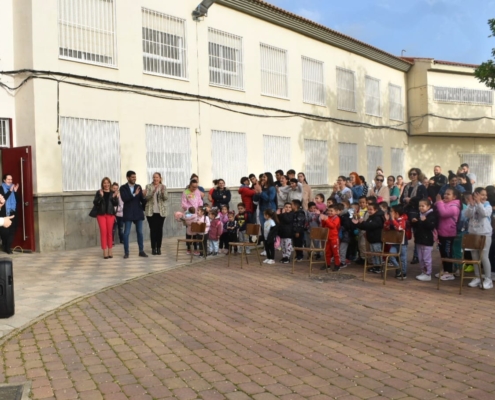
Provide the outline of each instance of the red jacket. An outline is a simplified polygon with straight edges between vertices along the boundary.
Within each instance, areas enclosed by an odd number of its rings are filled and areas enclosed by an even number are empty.
[[[212,220],[210,224],[210,227],[208,235],[209,239],[215,241],[219,240],[219,239],[223,232],[223,225],[219,218],[215,218],[217,219]]]
[[[322,218],[321,222],[321,226],[325,228],[329,228],[328,239],[329,240],[338,240],[341,223],[340,222],[340,217],[336,215],[337,216],[329,217],[324,220]]]
[[[238,192],[241,196],[242,203],[244,203],[246,211],[253,214],[254,210],[253,197],[256,193],[255,190],[247,186],[241,186],[238,191]]]

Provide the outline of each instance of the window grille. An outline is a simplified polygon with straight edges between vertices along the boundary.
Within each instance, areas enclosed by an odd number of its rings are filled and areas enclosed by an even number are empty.
[[[349,143],[339,143],[339,175],[347,177],[349,176],[351,172],[357,172],[358,160],[358,149],[357,144]]]
[[[405,173],[404,168],[404,149],[400,148],[392,148],[391,151],[391,173],[396,179],[398,175],[400,175],[404,178]]]
[[[291,152],[290,137],[263,135],[264,165],[264,171],[274,173],[277,169],[282,169],[284,173],[292,167],[291,162]]]
[[[376,175],[376,167],[382,167],[383,161],[383,147],[379,146],[367,146],[367,181],[372,182]]]
[[[192,172],[191,157],[191,138],[189,128],[156,125],[146,124],[147,169],[148,182],[152,182],[152,177],[155,172],[159,172],[162,176],[162,182],[169,188],[183,188],[188,184],[190,176]]]
[[[247,158],[247,147],[246,134],[237,132],[219,131],[213,130],[211,142],[212,170],[212,179],[224,179],[227,186],[235,187],[240,186],[240,177],[248,175]]]
[[[365,102],[366,114],[374,116],[381,117],[381,110],[380,87],[380,80],[366,75],[365,82]]]
[[[120,180],[120,135],[119,122],[65,117],[61,117],[60,129],[62,142],[63,191],[85,191],[101,189],[101,181],[103,177],[109,177],[112,182]]]
[[[94,64],[116,66],[116,46],[115,23],[115,4],[114,0],[58,0],[59,53],[59,58],[81,61]]]
[[[304,139],[305,163],[305,173],[308,183],[312,185],[324,184],[328,184],[328,141],[324,140],[320,140]]]
[[[493,95],[494,91],[490,90],[481,90],[462,88],[446,87],[442,87],[434,86],[434,101],[455,102],[472,104],[476,104],[493,105]]]
[[[208,34],[209,38],[209,62],[210,84],[242,90],[244,88],[243,77],[243,63],[242,38],[225,32],[209,28]]]
[[[353,71],[337,67],[337,97],[338,109],[348,111],[356,112],[356,93],[355,72]]]
[[[403,114],[402,97],[401,93],[402,89],[400,86],[389,84],[389,118],[392,120],[403,121]]]
[[[10,123],[8,119],[0,119],[0,147],[10,147]]]
[[[303,101],[307,103],[321,105],[325,105],[325,98],[324,71],[324,63],[304,56],[302,58],[303,89]]]
[[[280,49],[272,46],[260,43],[261,61],[261,91],[263,95],[286,98],[288,98],[288,77],[287,54],[287,50]]]
[[[143,71],[159,75],[187,79],[188,77],[186,29],[186,24],[185,20],[143,8],[142,13],[143,64],[145,70]]]
[[[475,174],[477,178],[475,187],[484,187],[494,184],[493,175],[493,156],[490,154],[469,154],[465,153],[461,155],[462,163],[467,163],[469,166],[470,172]]]

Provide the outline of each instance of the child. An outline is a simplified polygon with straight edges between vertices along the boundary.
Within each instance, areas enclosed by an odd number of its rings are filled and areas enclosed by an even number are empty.
[[[368,214],[367,201],[366,196],[360,196],[358,202],[359,208],[357,214],[355,212],[353,215],[354,220],[358,220],[360,222],[366,221],[368,218]],[[358,235],[358,249],[360,257],[355,263],[363,265],[365,262],[364,258],[364,254],[366,251],[366,244],[365,233],[363,230],[359,230]]]
[[[324,213],[325,212],[327,207],[325,203],[325,198],[324,194],[320,193],[315,196],[315,200],[314,200],[316,207],[320,212],[320,213]]]
[[[237,234],[239,229],[239,225],[235,219],[235,214],[233,211],[228,213],[227,232],[226,242],[227,254],[228,254],[230,250],[229,243],[232,242],[237,242],[238,238]],[[237,252],[237,248],[235,248],[234,251]]]
[[[228,252],[227,225],[228,221],[228,217],[229,207],[226,205],[222,205],[220,215],[219,213],[219,218],[222,223],[223,227],[223,233],[220,238],[219,247],[219,252],[222,253],[227,254]]]
[[[218,210],[211,210],[209,213],[209,217],[211,221],[210,223],[210,227],[208,235],[209,241],[209,251],[211,255],[216,256],[218,255],[219,247],[219,239],[223,231],[223,226],[218,216]]]
[[[238,213],[235,218],[236,221],[239,227],[238,234],[238,238],[240,242],[248,242],[249,238],[246,233],[247,225],[251,220],[252,217],[249,211],[248,212],[244,203],[238,203],[237,207],[238,209]],[[246,254],[250,254],[250,248],[246,246]]]
[[[322,227],[329,229],[327,242],[325,250],[326,262],[326,266],[324,266],[320,269],[326,269],[331,267],[331,260],[333,256],[334,262],[334,271],[338,271],[340,268],[340,264],[339,245],[340,218],[338,215],[338,210],[336,205],[333,205],[327,209],[327,215],[321,215],[321,223]]]
[[[316,240],[312,244],[310,238],[310,232],[312,228],[316,228],[320,227],[320,216],[321,212],[318,210],[315,202],[309,202],[308,205],[307,219],[308,223],[308,229],[306,232],[306,239],[305,241],[308,247],[320,248],[320,241]],[[318,261],[321,257],[321,253],[316,253],[316,258]]]
[[[197,220],[196,210],[195,207],[190,206],[187,211],[181,220],[185,223],[186,227],[186,239],[193,239],[194,236],[191,230],[191,224],[198,221]],[[190,255],[191,253],[191,244],[187,242],[187,254]],[[194,254],[198,256],[197,249],[197,245],[198,244],[194,243]]]
[[[384,213],[385,216],[389,211],[389,206],[387,202],[383,201],[379,203],[378,204],[380,208]]]
[[[292,201],[293,219],[293,238],[292,243],[294,247],[302,247],[304,242],[304,234],[306,227],[306,214],[302,208],[302,201],[297,199]],[[303,252],[299,250],[296,253],[296,261],[299,262],[303,260]]]
[[[282,259],[279,261],[284,264],[289,264],[291,255],[293,249],[292,245],[293,229],[293,221],[294,215],[292,211],[292,203],[286,202],[282,211],[278,216],[279,221],[278,234],[280,238],[282,250]]]
[[[348,200],[345,200],[341,203],[337,205],[340,217],[341,224],[339,237],[340,241],[339,250],[339,254],[341,258],[340,268],[344,268],[347,267],[346,258],[348,247],[352,237],[354,228],[348,208],[350,204]]]
[[[264,211],[265,224],[264,222],[265,250],[267,258],[262,262],[269,264],[275,264],[275,259],[274,261],[275,253],[275,239],[277,235],[277,228],[278,220],[276,212],[270,209]]]
[[[293,179],[290,179],[290,187],[289,185],[287,192],[286,190],[287,196],[287,200],[288,202],[292,202],[294,200],[298,200],[302,201],[303,193],[303,187],[301,183],[295,178],[291,178]]]
[[[203,252],[207,252],[207,241],[209,232],[210,224],[210,220],[208,216],[207,214],[206,216],[206,209],[203,207],[199,207],[197,211],[197,222],[206,224],[205,233],[203,234],[199,234],[198,233],[197,238],[201,238],[202,235],[203,242],[201,248],[201,252],[198,253],[196,252],[193,254],[199,256],[203,256]]]
[[[418,280],[425,281],[431,281],[432,261],[432,254],[433,246],[435,241],[434,237],[434,233],[437,221],[436,215],[433,211],[431,201],[428,199],[419,200],[419,209],[420,213],[419,218],[414,218],[410,221],[413,228],[415,244],[417,248],[419,262],[422,269],[422,274],[416,277]]]
[[[333,205],[337,204],[336,200],[334,198],[330,197],[327,200],[326,204],[327,208],[326,206],[327,209],[331,207]],[[326,210],[325,211],[326,213]]]
[[[356,225],[356,227],[363,231],[363,237],[366,232],[366,239],[370,245],[370,250],[373,252],[382,252],[382,230],[384,226],[384,216],[383,212],[376,203],[369,203],[367,207],[367,212],[368,218],[361,222],[354,218],[352,222]],[[372,262],[373,264],[373,269],[369,269],[373,272],[380,272],[382,263],[380,257],[373,256]]]
[[[391,207],[390,213],[385,215],[385,220],[384,230],[392,230],[405,231],[404,240],[401,247],[400,258],[402,267],[402,271],[397,270],[396,274],[396,278],[406,277],[407,273],[407,249],[410,232],[408,228],[408,218],[404,211],[403,206],[399,204]],[[394,245],[390,247],[390,253],[398,253],[398,245]],[[389,259],[394,267],[399,267],[399,264],[395,257]],[[424,280],[418,278],[418,280]]]

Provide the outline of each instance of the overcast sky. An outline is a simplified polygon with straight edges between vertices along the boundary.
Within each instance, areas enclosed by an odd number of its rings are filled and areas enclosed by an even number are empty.
[[[495,38],[488,38],[490,33],[487,22],[489,18],[495,18],[495,0],[313,0],[266,0],[270,3],[324,25],[396,55],[400,55],[402,49],[406,50],[405,56],[429,57],[441,60],[478,64],[490,58],[491,49],[495,47]]]

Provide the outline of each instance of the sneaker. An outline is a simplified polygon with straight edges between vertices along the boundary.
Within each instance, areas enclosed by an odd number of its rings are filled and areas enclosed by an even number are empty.
[[[351,261],[348,259],[346,259],[345,262],[347,265],[350,265],[352,261]]]
[[[267,259],[266,259],[262,262],[265,263],[267,263],[271,260]]]
[[[407,275],[406,274],[402,274],[402,277],[400,274],[396,276],[396,279],[405,279],[403,280],[407,279]]]
[[[320,270],[326,270],[330,268],[326,265],[322,265],[320,268]]]
[[[303,261],[303,257],[299,257],[295,259],[297,261],[295,262],[299,262]]]
[[[436,278],[439,278],[440,274],[441,273],[437,273],[433,276]]]
[[[259,254],[262,256],[266,256],[266,251],[264,251]]]
[[[343,262],[340,264],[340,268],[343,269],[341,268],[346,268],[347,267],[347,263]]]
[[[372,272],[376,274],[381,274],[382,272],[382,268],[380,267],[374,267],[373,269],[372,267]]]
[[[333,272],[337,272],[340,271],[341,267],[339,266],[334,266],[332,269]]]
[[[461,276],[461,272],[458,268],[454,273],[455,278],[456,277],[460,277]]]
[[[188,250],[186,253],[187,255],[191,255],[191,251]]]
[[[270,260],[267,261],[267,264],[275,264],[275,260],[270,259]]]
[[[139,252],[139,256],[142,257],[148,257],[148,256],[144,251],[140,251],[142,252]]]
[[[455,280],[455,276],[452,274],[447,272],[443,274],[440,279],[444,281]]]
[[[493,287],[493,283],[491,278],[485,278],[483,282],[483,289],[492,289]]]
[[[288,257],[284,257],[283,259],[282,257],[281,263],[285,264],[289,264],[290,262]]]
[[[472,265],[465,265],[464,268],[464,272],[474,272],[474,266]]]
[[[431,275],[430,275],[423,273],[417,276],[416,277],[417,280],[422,281],[431,281]]]
[[[411,264],[418,264],[419,262],[419,261],[418,257],[413,257],[413,258],[410,263]]]
[[[470,287],[475,287],[479,286],[481,281],[480,280],[479,278],[475,278],[467,285]]]

